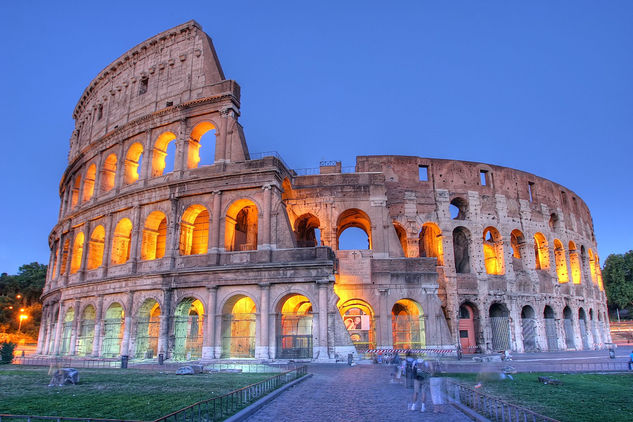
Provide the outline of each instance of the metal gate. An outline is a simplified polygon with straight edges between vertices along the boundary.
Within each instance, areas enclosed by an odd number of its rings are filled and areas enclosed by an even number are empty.
[[[593,341],[594,345],[598,345],[602,343],[602,340],[599,338],[596,325],[596,321],[592,319],[591,324],[591,328],[593,337]]]
[[[532,351],[536,350],[536,321],[531,318],[522,318],[522,330],[524,347],[525,351]]]
[[[398,315],[392,316],[393,346],[396,349],[422,349],[425,345],[425,332],[424,316]]]
[[[498,351],[503,350],[510,350],[510,334],[509,317],[490,317],[491,326],[492,332],[492,345],[493,349]]]
[[[584,351],[589,349],[588,336],[586,325],[586,321],[583,319],[579,319],[579,324],[581,336]]]
[[[152,321],[152,319],[148,317],[140,317],[137,319],[136,330],[136,342],[135,357],[139,359],[149,359],[153,358],[157,355],[160,321]]]
[[[179,316],[174,317],[174,359],[179,360],[186,360],[197,359],[202,356],[202,332],[203,318],[195,315]]]
[[[545,318],[545,327],[548,349],[549,351],[553,351],[558,350],[557,330],[556,327],[556,320],[552,318]]]
[[[72,330],[73,320],[68,322],[64,322],[63,325],[62,341],[61,343],[60,354],[65,355],[69,354],[70,350],[70,345]]]
[[[84,356],[91,354],[94,340],[95,322],[94,320],[85,320],[81,322],[80,331],[80,335],[78,340],[77,355]]]
[[[102,346],[102,357],[116,357],[120,354],[120,350],[123,328],[123,324],[120,318],[104,319],[104,336]]]
[[[572,320],[570,319],[564,319],[564,325],[565,335],[566,347],[569,349],[575,348]]]
[[[281,315],[277,329],[278,330],[277,343],[278,357],[283,359],[312,358],[313,350],[312,324],[313,320],[311,314],[286,314]]]
[[[222,328],[222,358],[250,358],[255,357],[255,335],[256,315],[253,313],[236,313],[223,315]]]

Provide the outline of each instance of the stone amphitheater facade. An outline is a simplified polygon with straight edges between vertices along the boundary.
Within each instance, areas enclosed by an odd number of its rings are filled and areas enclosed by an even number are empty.
[[[359,156],[353,169],[342,168],[340,162],[325,162],[315,171],[293,170],[276,154],[250,154],[240,122],[240,86],[224,76],[212,41],[193,20],[159,34],[131,49],[101,72],[84,91],[73,113],[76,125],[70,141],[69,163],[60,182],[60,217],[49,237],[51,257],[43,299],[43,313],[38,345],[38,354],[113,357],[127,355],[137,359],[209,360],[242,358],[331,360],[368,349],[454,349],[459,345],[466,351],[591,349],[609,342],[608,320],[592,221],[588,207],[573,191],[530,173],[482,163],[400,156]],[[358,231],[366,243],[359,249],[345,249],[345,231]]]

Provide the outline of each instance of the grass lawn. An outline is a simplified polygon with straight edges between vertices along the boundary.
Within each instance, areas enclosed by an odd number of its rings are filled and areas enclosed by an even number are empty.
[[[191,375],[177,375],[146,370],[94,369],[79,369],[80,381],[77,386],[47,387],[51,378],[46,367],[27,367],[2,365],[0,369],[0,413],[47,416],[114,418],[142,420],[152,420],[199,401],[227,393],[270,377],[275,374],[253,373],[236,374],[222,373]]]
[[[633,420],[633,374],[562,374],[521,373],[512,375],[515,380],[491,381],[482,381],[482,391],[504,399],[509,402],[518,404],[547,416],[564,421],[600,421],[609,422]],[[545,375],[562,381],[563,385],[545,385],[537,381],[539,375]],[[461,374],[456,377],[462,383],[474,385],[477,381],[477,374]]]

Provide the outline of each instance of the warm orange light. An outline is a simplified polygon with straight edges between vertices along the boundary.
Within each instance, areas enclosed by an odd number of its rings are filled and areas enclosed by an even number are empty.
[[[24,314],[20,314],[19,317],[20,321],[22,321],[28,319],[28,315]]]
[[[21,299],[23,297],[19,294],[17,294],[16,297],[17,299]]]

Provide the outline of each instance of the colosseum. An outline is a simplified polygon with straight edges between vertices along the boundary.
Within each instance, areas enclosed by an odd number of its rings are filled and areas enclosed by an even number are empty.
[[[586,204],[571,190],[527,172],[482,163],[406,156],[358,156],[354,168],[343,168],[340,162],[322,162],[317,169],[292,170],[276,153],[250,154],[240,122],[240,86],[225,77],[211,40],[192,20],[142,42],[105,68],[86,88],[76,106],[67,167],[58,186],[61,200],[58,222],[49,235],[51,253],[37,354],[112,358],[189,360],[244,359],[310,359],[324,362],[374,349],[461,350],[468,352],[572,350],[600,348],[610,340],[605,300],[591,215]],[[361,235],[362,246],[349,247],[353,232]]]

